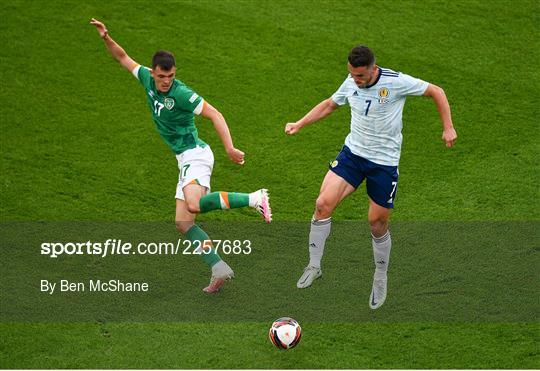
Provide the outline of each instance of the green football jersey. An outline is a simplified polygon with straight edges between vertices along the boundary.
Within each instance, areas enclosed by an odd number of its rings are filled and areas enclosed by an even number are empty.
[[[147,100],[150,109],[159,134],[176,155],[200,145],[203,147],[207,144],[198,138],[198,132],[195,126],[194,119],[194,113],[203,99],[187,86],[179,80],[175,79],[170,89],[167,93],[163,93],[157,90],[155,83],[149,69],[141,65],[138,67],[137,78],[146,90]]]

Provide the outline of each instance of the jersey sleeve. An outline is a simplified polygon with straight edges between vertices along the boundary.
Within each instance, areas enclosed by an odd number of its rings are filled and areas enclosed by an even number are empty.
[[[139,65],[133,69],[132,73],[146,89],[150,86],[151,79],[151,76],[150,69],[144,66],[140,65]]]
[[[406,96],[420,96],[425,92],[429,85],[429,83],[420,79],[411,76],[406,74],[400,73],[397,86],[397,91],[399,95]]]
[[[204,99],[195,92],[190,88],[184,85],[177,88],[175,92],[174,97],[178,105],[182,110],[195,113],[197,115],[201,114],[204,104]]]
[[[350,75],[348,75],[344,82],[341,85],[338,89],[331,97],[331,98],[337,105],[342,106],[348,103],[347,96],[348,98],[349,92],[349,87],[348,89]]]

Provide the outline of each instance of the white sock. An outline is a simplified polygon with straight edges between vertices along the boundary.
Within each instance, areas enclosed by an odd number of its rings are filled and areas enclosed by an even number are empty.
[[[221,260],[215,264],[211,267],[212,273],[213,275],[217,275],[227,269],[228,265],[227,263],[222,260]]]
[[[372,243],[374,258],[375,268],[375,276],[385,277],[388,269],[391,247],[391,236],[389,230],[381,237],[376,237],[372,235]]]
[[[310,260],[309,265],[320,269],[321,261],[324,252],[325,242],[327,238],[330,233],[331,227],[331,218],[320,220],[312,219],[309,240],[309,244]]]
[[[253,208],[254,208],[257,206],[257,202],[259,198],[260,191],[259,190],[251,193],[249,193],[249,206]]]

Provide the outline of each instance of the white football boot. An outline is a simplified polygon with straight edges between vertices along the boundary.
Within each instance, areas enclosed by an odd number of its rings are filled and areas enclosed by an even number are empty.
[[[253,197],[254,201],[254,205],[250,203],[263,217],[267,224],[272,221],[272,213],[269,201],[269,194],[267,189],[261,189],[250,194],[250,201]]]
[[[319,268],[311,266],[307,266],[304,270],[304,271],[297,283],[297,287],[300,288],[306,288],[310,286],[313,282],[316,279],[320,278],[322,275],[322,270]]]
[[[220,290],[220,289],[227,280],[231,280],[235,276],[233,271],[228,264],[221,260],[212,267],[212,274],[210,282],[208,286],[203,289],[204,292],[209,293],[214,293]]]
[[[372,288],[369,301],[369,307],[372,309],[376,309],[382,306],[385,301],[387,294],[387,274],[381,275],[377,275],[377,273],[374,277]]]

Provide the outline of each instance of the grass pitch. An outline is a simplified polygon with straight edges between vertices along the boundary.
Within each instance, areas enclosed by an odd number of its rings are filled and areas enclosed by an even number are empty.
[[[282,252],[292,278],[299,274],[305,258],[287,260],[287,248],[306,252],[307,227],[328,162],[336,156],[350,127],[347,107],[291,138],[283,134],[284,123],[295,120],[336,90],[346,75],[346,56],[351,47],[360,42],[373,47],[379,65],[413,75],[443,87],[449,99],[459,139],[451,151],[442,146],[440,121],[434,104],[428,98],[409,98],[404,113],[404,141],[394,222],[451,223],[455,228],[441,232],[440,240],[454,240],[461,224],[469,231],[472,223],[530,222],[530,236],[510,240],[504,247],[483,233],[470,237],[475,242],[454,246],[457,257],[465,258],[472,278],[490,255],[494,300],[477,295],[463,296],[474,308],[505,307],[500,294],[515,291],[517,302],[526,294],[529,306],[517,307],[519,316],[439,321],[353,321],[347,318],[320,320],[302,318],[303,340],[293,351],[277,352],[265,337],[273,318],[250,322],[233,321],[159,322],[129,322],[41,323],[1,320],[0,368],[540,368],[538,352],[538,270],[538,128],[540,40],[538,26],[539,3],[532,1],[381,2],[185,1],[155,5],[141,2],[47,2],[15,1],[1,6],[2,70],[0,139],[2,186],[0,210],[3,224],[15,221],[173,221],[177,163],[153,127],[142,89],[134,78],[117,66],[88,22],[92,16],[105,22],[112,36],[138,63],[149,64],[152,53],[161,47],[176,53],[179,77],[222,112],[227,119],[236,146],[246,152],[246,165],[240,168],[229,161],[210,122],[198,120],[199,135],[212,146],[216,160],[212,182],[214,190],[247,191],[269,187],[277,222],[306,222],[305,240],[280,241],[268,254]],[[441,267],[449,260],[435,241],[428,245],[421,233],[394,246],[393,256],[400,257],[399,249],[411,253],[407,263],[393,259],[392,272],[425,272],[424,280],[413,281],[408,288],[419,290],[437,274],[433,266],[423,266],[420,251]],[[337,243],[328,247],[328,272],[340,288],[339,270],[355,259],[369,272],[371,248],[365,230],[359,227],[358,252],[342,253]],[[363,186],[337,209],[333,220],[366,220],[367,200]],[[213,212],[200,217],[203,222],[254,220],[250,211]],[[248,284],[264,287],[273,276],[257,277],[257,265],[238,256],[234,268],[259,278]],[[385,313],[415,312],[415,306],[395,293],[396,306],[385,304]],[[366,292],[358,307],[357,311],[368,313]],[[320,290],[332,298],[326,282],[309,290]],[[229,291],[246,284],[240,275]],[[444,298],[462,306],[459,295]],[[9,287],[0,296],[4,306]],[[2,277],[9,270],[2,261]],[[454,280],[447,285],[460,289]]]

